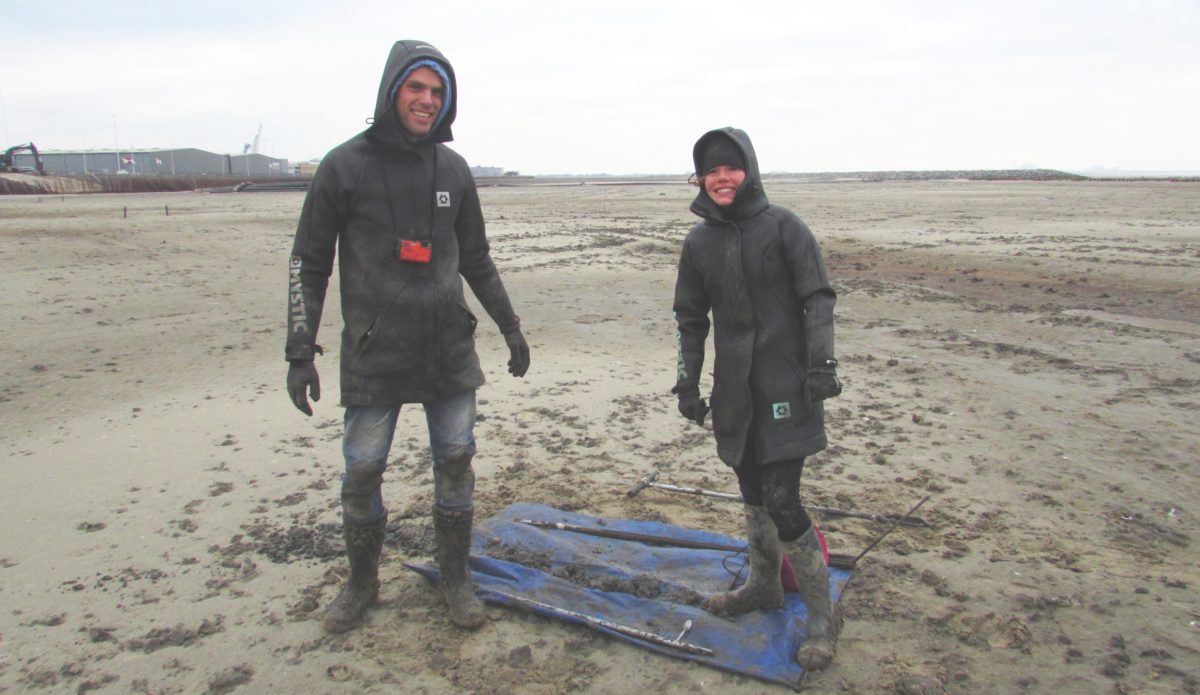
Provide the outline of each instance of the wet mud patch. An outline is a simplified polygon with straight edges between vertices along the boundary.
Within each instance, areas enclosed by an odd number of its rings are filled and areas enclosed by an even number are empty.
[[[253,679],[254,669],[248,664],[243,664],[218,673],[209,681],[207,693],[213,695],[228,693],[243,685],[250,683]]]
[[[668,584],[653,576],[642,574],[627,576],[612,574],[597,566],[584,563],[568,563],[554,562],[548,554],[517,545],[508,545],[494,540],[487,545],[487,554],[493,558],[529,567],[584,588],[613,593],[623,593],[646,599],[662,600],[681,605],[700,605],[705,598],[697,592],[683,587]]]
[[[487,554],[493,558],[526,566],[549,574],[553,564],[551,557],[548,553],[537,551],[521,546],[505,545],[496,539],[492,539],[486,545]]]
[[[124,645],[127,650],[150,653],[169,647],[181,647],[190,645],[200,640],[224,631],[224,616],[218,616],[214,619],[204,619],[199,626],[191,627],[180,624],[167,628],[157,628],[149,631],[144,636],[127,641]]]
[[[846,586],[839,602],[845,619],[866,622],[894,622],[901,621],[920,622],[924,616],[913,600],[912,595],[916,590],[915,585],[920,580],[911,564],[906,562],[894,562],[876,558],[857,564],[851,580]]]
[[[246,533],[233,536],[227,545],[210,547],[210,552],[226,562],[247,553],[254,553],[265,557],[275,564],[286,564],[307,560],[322,562],[336,561],[344,556],[345,550],[341,524],[326,522],[309,525],[286,525],[262,522],[246,527]],[[425,520],[403,519],[388,524],[384,543],[389,549],[411,556],[433,556],[435,545],[432,524]]]
[[[838,318],[845,393],[826,408],[831,447],[805,466],[805,501],[847,509],[897,513],[937,490],[921,512],[933,530],[898,529],[863,558],[842,600],[850,611],[836,661],[804,685],[816,692],[1195,692],[1198,670],[1189,632],[1197,546],[1192,498],[1198,404],[1195,270],[1200,199],[1193,183],[811,184],[771,181],[771,198],[801,212],[819,239],[839,295]],[[12,308],[14,365],[0,396],[11,402],[10,459],[83,453],[80,487],[121,517],[92,509],[48,528],[12,498],[14,529],[0,566],[12,611],[1,627],[0,692],[247,692],[266,688],[307,692],[761,692],[778,688],[646,652],[594,631],[522,611],[489,607],[486,628],[467,634],[449,624],[437,593],[399,568],[400,552],[429,555],[427,526],[432,497],[425,437],[398,438],[389,486],[415,521],[388,531],[383,598],[358,631],[334,638],[321,633],[319,612],[347,575],[341,542],[336,493],[342,418],[330,402],[306,422],[278,403],[279,384],[256,367],[279,349],[261,329],[261,298],[276,292],[254,272],[208,273],[239,281],[209,286],[188,321],[244,333],[253,353],[172,332],[187,283],[142,282],[165,269],[202,271],[236,256],[254,265],[288,252],[299,197],[255,209],[208,210],[185,226],[183,214],[115,226],[106,200],[38,201],[35,207],[72,215],[79,224],[37,220],[4,249]],[[495,227],[497,263],[534,335],[535,372],[518,381],[504,376],[505,348],[495,330],[481,331],[478,348],[490,381],[481,408],[477,520],[519,501],[572,507],[598,517],[656,521],[741,537],[740,505],[647,489],[633,499],[624,494],[653,467],[666,482],[733,491],[733,477],[716,456],[710,421],[702,429],[679,419],[669,389],[675,359],[669,298],[678,254],[652,252],[651,243],[677,249],[688,228],[689,188],[682,186],[497,187],[480,190]],[[84,435],[107,430],[115,443],[146,429],[189,429],[211,446],[169,472],[180,484],[160,487],[134,464],[156,465],[153,447],[101,447]],[[241,397],[196,409],[150,382],[193,371],[206,364],[251,385]],[[180,623],[190,630],[221,613],[226,633],[148,654],[124,649],[125,641]],[[819,518],[836,552],[860,552],[886,528],[868,521]],[[41,574],[38,553],[57,555],[58,575]],[[151,340],[112,343],[114,325]],[[61,378],[78,387],[69,401],[53,397]],[[581,236],[604,244],[563,254]],[[132,564],[141,573],[158,566],[167,576],[120,574]],[[251,418],[263,400],[280,417]],[[680,628],[663,623],[653,630],[673,637]],[[64,320],[79,329],[61,341]],[[45,591],[24,591],[41,578]]]
[[[68,662],[57,668],[41,668],[25,671],[19,682],[31,689],[43,689],[66,692],[65,685],[74,682],[85,675],[87,671],[84,665],[78,662]],[[86,678],[73,688],[75,693],[85,693],[100,689],[119,680],[119,675],[108,673]]]
[[[71,591],[82,591],[86,589],[93,589],[106,592],[121,590],[145,584],[154,585],[171,577],[166,572],[153,568],[145,568],[127,567],[115,572],[97,572],[93,577],[72,579],[62,582],[62,586]]]
[[[391,549],[399,551],[408,556],[433,556],[436,549],[436,540],[431,520],[422,519],[407,519],[391,522],[387,528],[385,538],[385,545]]]
[[[1146,559],[1160,559],[1191,545],[1191,536],[1170,527],[1140,512],[1122,512],[1110,509],[1104,516],[1105,524],[1105,536],[1114,544]]]
[[[1114,692],[1134,692],[1126,686],[1128,680],[1144,677],[1174,687],[1171,691],[1193,695],[1200,692],[1200,681],[1194,673],[1184,670],[1182,663],[1174,663],[1177,657],[1169,651],[1160,647],[1145,648],[1136,646],[1133,642],[1142,636],[1131,634],[1128,638],[1122,633],[1116,633],[1109,637],[1104,656],[1096,664],[1098,673],[1114,681]]]
[[[234,535],[226,546],[210,546],[209,551],[224,561],[228,561],[246,553],[257,553],[278,564],[287,564],[298,560],[313,559],[323,561],[331,560],[344,554],[344,547],[340,545],[340,524],[322,523],[310,526],[293,525],[288,527],[261,522],[246,527],[246,533]]]
[[[586,692],[601,672],[599,667],[579,655],[538,640],[531,644],[525,644],[498,651],[488,658],[464,658],[453,645],[436,642],[427,646],[425,655],[428,667],[448,681],[456,692],[504,693],[527,692]],[[518,687],[507,688],[502,684],[511,684]]]
[[[321,561],[328,561],[341,556],[344,552],[344,546],[336,542],[340,537],[340,526],[332,523],[323,523],[313,527],[296,526],[274,529],[263,538],[259,553],[276,563],[286,563],[301,559],[313,559]]]

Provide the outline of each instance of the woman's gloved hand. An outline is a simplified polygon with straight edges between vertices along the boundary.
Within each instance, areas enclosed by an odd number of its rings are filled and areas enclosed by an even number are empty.
[[[687,419],[696,422],[698,425],[703,426],[705,418],[710,410],[704,399],[700,398],[698,394],[685,394],[679,396],[678,406],[679,412]]]
[[[814,402],[821,401],[838,396],[842,391],[842,386],[833,368],[823,369],[810,371],[805,384],[805,393],[807,400]]]

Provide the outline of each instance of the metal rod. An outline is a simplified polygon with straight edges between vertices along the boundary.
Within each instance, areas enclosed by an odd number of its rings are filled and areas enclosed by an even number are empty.
[[[860,518],[883,523],[902,523],[903,525],[924,528],[928,528],[929,524],[921,518],[898,517],[894,515],[862,512],[805,504],[806,509],[820,513],[837,516]],[[738,494],[713,491],[690,487],[654,482],[648,477],[639,481],[640,488],[634,488],[639,491],[646,486],[667,491],[711,497],[733,501],[742,501],[742,496]],[[653,475],[658,476],[656,471]]]
[[[630,490],[626,493],[629,498],[634,497],[642,491],[645,487],[656,479],[658,474],[658,470],[653,470],[651,473],[644,477]]]
[[[713,650],[697,645],[663,637],[657,634],[613,622],[592,616],[500,591],[492,591],[496,594],[521,604],[537,607],[560,617],[569,617],[608,629],[632,637],[671,648],[676,649],[703,656],[710,656],[714,654]]]
[[[691,487],[673,485],[666,483],[648,482],[646,486],[672,492],[676,492],[736,501],[742,501],[742,497],[740,494],[720,492]]]
[[[931,497],[927,495],[918,502],[902,517],[896,521],[878,537],[853,559],[852,565],[857,563],[863,557],[896,528],[902,522],[910,516]]]
[[[581,526],[562,522],[555,522],[525,519],[519,519],[517,522],[541,528],[563,530],[595,536],[660,545],[698,549],[705,549],[741,552],[746,550],[746,546],[742,546],[703,541],[699,541],[608,529]]]

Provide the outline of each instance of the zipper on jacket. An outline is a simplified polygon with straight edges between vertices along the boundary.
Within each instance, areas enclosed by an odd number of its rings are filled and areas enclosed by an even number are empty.
[[[434,380],[433,387],[435,392],[440,396],[440,391],[439,387],[442,362],[440,353],[441,351],[441,332],[440,328],[441,320],[441,295],[437,283],[433,281],[434,299],[434,333],[435,339],[433,342],[434,346],[433,350],[434,354],[433,366]]]

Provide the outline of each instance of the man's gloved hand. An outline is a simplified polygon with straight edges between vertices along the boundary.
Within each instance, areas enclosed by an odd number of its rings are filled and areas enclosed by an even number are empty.
[[[302,412],[309,416],[314,413],[308,401],[308,395],[311,394],[312,401],[320,401],[320,383],[318,374],[313,361],[302,361],[290,362],[287,377],[287,387],[289,395],[294,405]]]
[[[521,331],[518,329],[504,335],[505,341],[510,351],[510,358],[508,362],[508,372],[515,377],[523,377],[530,366],[530,352],[529,347]]]
[[[842,386],[833,368],[822,368],[809,372],[805,385],[805,395],[807,400],[815,402],[838,396],[842,391]]]
[[[687,419],[696,422],[698,425],[703,426],[705,418],[710,411],[704,399],[700,398],[698,394],[688,394],[679,396],[678,406],[679,412]]]

